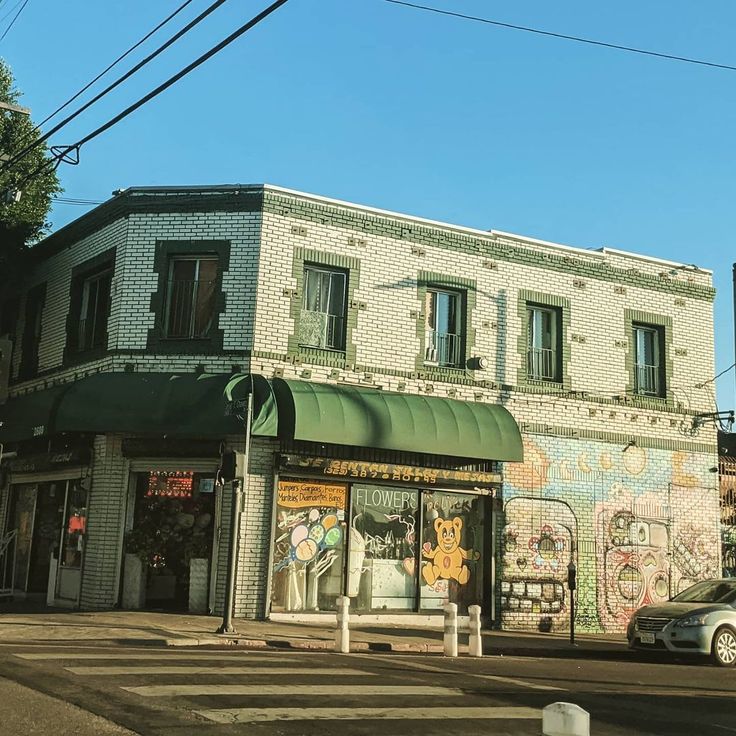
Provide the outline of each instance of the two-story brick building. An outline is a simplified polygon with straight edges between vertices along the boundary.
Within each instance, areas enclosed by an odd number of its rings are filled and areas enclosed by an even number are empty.
[[[357,612],[381,615],[431,615],[446,601],[481,604],[488,617],[508,628],[563,628],[569,620],[568,562],[578,568],[577,622],[590,631],[621,631],[632,608],[661,599],[720,569],[716,431],[695,416],[714,409],[706,381],[713,376],[713,296],[708,271],[621,251],[573,248],[495,231],[484,232],[267,186],[130,188],[38,244],[27,280],[0,300],[0,331],[14,340],[9,401],[0,408],[0,442],[16,456],[1,465],[0,518],[7,533],[15,532],[14,588],[89,609],[120,605],[124,552],[136,552],[149,562],[147,605],[186,607],[190,558],[210,559],[209,608],[222,607],[231,490],[213,484],[221,444],[244,448],[242,401],[253,381],[256,395],[251,458],[239,544],[236,614],[302,618],[333,610],[336,596],[346,594]]]

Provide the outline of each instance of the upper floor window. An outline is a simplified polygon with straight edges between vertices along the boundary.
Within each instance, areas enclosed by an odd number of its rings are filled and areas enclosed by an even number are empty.
[[[663,330],[660,326],[641,324],[633,324],[634,359],[634,390],[637,395],[664,397],[665,382],[663,372]]]
[[[425,341],[425,362],[447,367],[458,367],[463,365],[465,337],[463,333],[463,301],[461,292],[440,289],[429,287],[426,292],[425,317],[426,336]]]
[[[46,294],[46,285],[42,284],[29,291],[26,297],[24,329],[22,339],[21,361],[18,374],[23,378],[34,376],[38,371],[39,346],[41,338],[43,312]]]
[[[337,350],[345,350],[347,277],[344,271],[329,269],[312,265],[304,265],[304,286],[302,307],[299,323],[299,344],[308,347]]]
[[[166,338],[188,339],[207,338],[215,323],[216,309],[218,258],[210,256],[176,256],[171,258],[169,267],[165,325],[165,334]]]
[[[112,269],[108,269],[87,277],[82,281],[81,301],[78,325],[77,342],[77,350],[81,352],[106,347],[107,341],[107,329],[110,310],[110,297],[111,291]]]
[[[561,378],[561,339],[560,310],[553,308],[534,305],[528,305],[527,310],[527,372],[528,378],[534,380],[560,382]]]

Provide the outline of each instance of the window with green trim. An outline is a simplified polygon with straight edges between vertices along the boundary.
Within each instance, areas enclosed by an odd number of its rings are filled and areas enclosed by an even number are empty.
[[[647,396],[662,397],[666,396],[666,379],[664,367],[664,331],[661,326],[639,323],[632,323],[634,352],[634,392],[638,395]]]
[[[167,289],[165,332],[166,338],[187,339],[198,339],[207,337],[215,324],[217,284],[218,258],[210,256],[175,256],[170,259]]]
[[[346,311],[347,273],[339,269],[327,268],[313,264],[305,264],[303,296],[298,328],[299,346],[330,350],[344,351],[346,342]]]
[[[463,365],[465,342],[463,311],[464,296],[462,292],[428,286],[426,294],[425,313],[425,363],[445,367],[458,367]]]
[[[562,378],[562,341],[561,312],[558,308],[535,304],[527,304],[527,375],[530,380],[561,382]]]

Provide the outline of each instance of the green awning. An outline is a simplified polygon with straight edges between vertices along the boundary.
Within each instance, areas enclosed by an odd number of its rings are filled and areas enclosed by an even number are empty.
[[[110,432],[160,436],[217,438],[244,432],[244,420],[237,415],[243,409],[237,405],[250,391],[250,380],[244,375],[211,374],[135,373],[118,372],[95,374],[75,382],[12,399],[0,408],[0,442],[20,441],[34,436],[73,432],[100,434]],[[271,385],[261,376],[253,376],[255,396],[253,434],[276,436],[277,418]],[[236,402],[234,411],[230,401]]]
[[[56,410],[64,394],[69,388],[69,384],[64,384],[45,389],[35,391],[24,395],[11,398],[4,404],[0,405],[0,443],[17,442],[49,434]]]
[[[279,436],[315,442],[498,461],[523,461],[521,434],[516,422],[507,409],[499,405],[382,391],[361,387],[278,379],[272,379],[279,415]]]

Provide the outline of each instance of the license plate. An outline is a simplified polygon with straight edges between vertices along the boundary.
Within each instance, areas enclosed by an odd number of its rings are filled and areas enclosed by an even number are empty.
[[[642,644],[655,644],[655,634],[648,632],[640,632],[640,640]]]

